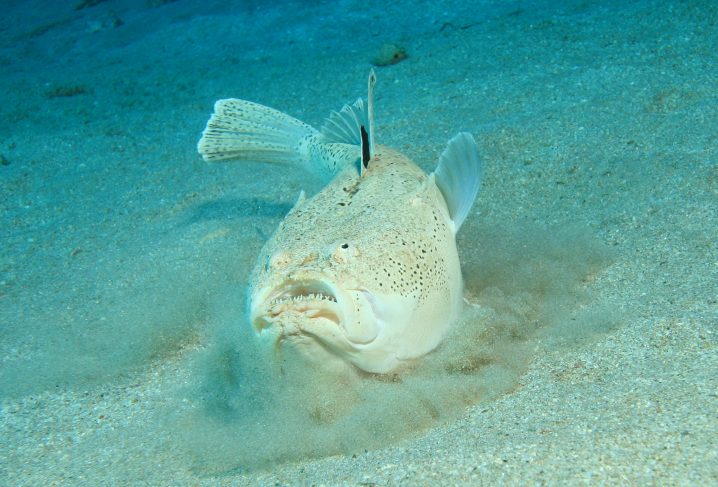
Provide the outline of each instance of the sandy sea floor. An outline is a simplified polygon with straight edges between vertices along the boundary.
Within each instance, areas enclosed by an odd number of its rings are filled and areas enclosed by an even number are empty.
[[[271,7],[255,1],[151,1],[57,2],[30,0],[5,6],[0,25],[0,238],[0,485],[524,485],[529,484],[712,485],[718,480],[718,6],[708,1],[425,2],[287,2]],[[293,437],[288,460],[247,469],[233,451],[239,441],[261,450],[224,416],[214,416],[212,438],[183,437],[187,411],[198,409],[204,395],[226,396],[211,379],[222,342],[240,356],[246,345],[228,323],[243,327],[244,287],[256,254],[303,189],[317,190],[311,178],[283,167],[250,163],[207,165],[194,149],[216,98],[239,97],[275,107],[318,127],[328,113],[364,94],[367,74],[384,43],[403,46],[408,58],[377,69],[377,141],[400,149],[429,172],[452,134],[464,129],[475,135],[486,165],[480,197],[458,238],[468,297],[483,306],[474,326],[506,331],[491,336],[500,352],[483,343],[488,360],[475,397],[460,397],[464,376],[429,401],[449,409],[368,447],[328,421],[317,428],[330,456],[302,450],[302,435]],[[444,349],[454,350],[466,337],[461,327]],[[428,378],[417,394],[432,395]],[[278,439],[266,448],[281,451]]]

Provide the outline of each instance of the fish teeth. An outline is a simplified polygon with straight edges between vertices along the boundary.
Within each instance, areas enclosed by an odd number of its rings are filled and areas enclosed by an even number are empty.
[[[309,294],[302,294],[286,296],[280,296],[271,300],[268,304],[273,305],[288,302],[313,301],[311,300],[330,301],[336,303],[337,299],[333,296],[320,293],[311,293]]]

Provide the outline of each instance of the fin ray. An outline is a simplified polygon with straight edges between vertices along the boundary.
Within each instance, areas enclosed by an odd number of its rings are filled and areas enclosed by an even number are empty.
[[[368,127],[368,112],[363,99],[359,98],[351,105],[344,105],[341,110],[332,112],[325,122],[320,131],[329,142],[344,143],[358,146],[361,144],[360,127],[363,125]]]

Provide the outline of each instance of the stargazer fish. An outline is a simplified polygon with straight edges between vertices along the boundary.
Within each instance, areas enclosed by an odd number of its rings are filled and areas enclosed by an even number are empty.
[[[249,320],[260,338],[278,346],[291,345],[311,357],[321,349],[370,373],[387,373],[432,351],[441,341],[463,307],[462,273],[454,237],[468,214],[479,189],[481,164],[477,146],[470,133],[460,133],[450,140],[434,172],[427,176],[416,164],[394,149],[374,144],[373,91],[376,76],[370,72],[368,96],[331,114],[319,130],[276,110],[246,100],[226,99],[217,101],[197,148],[206,161],[233,159],[270,162],[303,168],[331,181],[316,195],[305,199],[304,192],[261,251],[249,282]]]

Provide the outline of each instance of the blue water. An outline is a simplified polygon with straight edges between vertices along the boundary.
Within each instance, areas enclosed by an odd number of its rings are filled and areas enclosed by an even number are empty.
[[[342,483],[347,477],[304,477],[296,463],[329,457],[337,463],[431,434],[523,387],[522,377],[538,358],[606,340],[648,318],[654,322],[678,316],[715,331],[716,184],[718,10],[712,2],[470,1],[419,2],[99,1],[37,1],[3,2],[0,23],[0,345],[3,448],[0,470],[8,485],[161,483],[226,482]],[[308,174],[262,163],[205,164],[195,147],[216,99],[238,97],[269,105],[318,127],[329,113],[365,94],[367,72],[377,70],[377,142],[398,148],[429,173],[450,136],[465,129],[475,135],[487,167],[481,195],[458,239],[469,301],[474,302],[445,344],[416,368],[393,377],[319,377],[290,358],[282,372],[254,342],[245,318],[245,286],[258,251],[302,191],[321,188]],[[386,44],[402,47],[408,56],[396,64],[375,66]],[[376,468],[370,463],[357,467],[355,481]],[[479,420],[470,420],[476,435],[489,435]],[[412,464],[410,448],[399,464]]]

